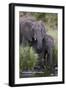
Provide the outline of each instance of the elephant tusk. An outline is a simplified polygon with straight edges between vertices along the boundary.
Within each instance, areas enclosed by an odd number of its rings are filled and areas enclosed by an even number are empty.
[[[36,41],[36,38],[35,39]]]

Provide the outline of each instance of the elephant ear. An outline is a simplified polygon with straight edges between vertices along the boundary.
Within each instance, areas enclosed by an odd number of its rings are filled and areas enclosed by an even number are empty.
[[[33,34],[32,29],[32,21],[28,20],[29,21],[24,21],[22,27],[23,32],[22,32],[24,37],[29,41],[32,41]]]
[[[41,28],[42,38],[44,38],[46,34],[46,32],[45,25],[43,21],[39,21],[41,26]]]

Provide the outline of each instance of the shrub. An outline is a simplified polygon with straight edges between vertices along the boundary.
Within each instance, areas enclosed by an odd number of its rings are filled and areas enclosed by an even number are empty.
[[[19,52],[20,60],[20,70],[24,71],[25,70],[33,70],[34,67],[37,62],[38,57],[38,53],[37,55],[33,48],[28,46],[24,47],[25,46],[20,46],[20,54]]]

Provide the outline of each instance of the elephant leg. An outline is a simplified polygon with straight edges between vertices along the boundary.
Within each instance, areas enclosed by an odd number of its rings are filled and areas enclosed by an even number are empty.
[[[45,53],[44,59],[45,65],[47,65],[47,61],[48,53]]]
[[[50,48],[48,52],[47,60],[47,64],[51,70],[53,69],[53,65],[52,54],[52,48]]]

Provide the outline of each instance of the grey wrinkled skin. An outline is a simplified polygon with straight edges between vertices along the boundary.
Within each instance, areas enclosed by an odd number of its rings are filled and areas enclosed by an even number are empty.
[[[28,42],[37,52],[38,53],[42,53],[43,57],[46,58],[46,53],[47,55],[47,63],[51,65],[52,67],[52,50],[54,43],[54,41],[52,37],[46,34],[45,26],[43,22],[41,21],[37,21],[35,18],[31,17],[21,17],[19,21],[20,21],[19,26],[20,24],[19,28],[20,26],[20,46],[23,42],[25,46],[26,45],[27,45]]]

